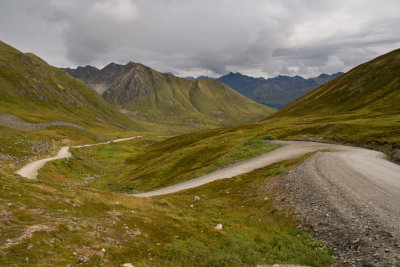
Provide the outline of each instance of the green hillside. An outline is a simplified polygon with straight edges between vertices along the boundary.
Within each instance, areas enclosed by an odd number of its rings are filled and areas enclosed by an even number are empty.
[[[120,65],[112,63],[100,70],[90,66],[80,67],[74,70],[66,69],[70,74],[82,79],[94,88],[110,103],[118,107],[124,113],[139,120],[178,127],[187,128],[191,131],[219,126],[229,126],[254,122],[274,112],[272,108],[257,103],[243,96],[224,84],[214,80],[191,81],[155,71],[141,64],[131,62],[126,65]]]
[[[105,101],[92,89],[80,80],[72,77],[62,69],[56,68],[49,65],[44,61],[35,55],[28,53],[23,53],[0,41],[0,112],[14,115],[24,121],[34,123],[60,121],[73,123],[82,126],[89,130],[102,128],[117,131],[121,131],[127,128],[141,129],[141,127],[118,112]]]
[[[292,103],[275,114],[264,120],[263,124],[269,124],[280,125],[279,136],[304,139],[325,139],[332,142],[349,143],[383,151],[394,159],[400,160],[400,75],[400,48],[370,61],[360,65],[341,76],[315,89]]]
[[[23,53],[0,41],[0,165],[13,167],[19,166],[33,157],[54,154],[60,146],[68,144],[94,142],[118,136],[129,136],[136,135],[135,131],[144,129],[141,125],[117,111],[91,88],[83,82],[71,76],[62,69],[52,67],[35,55],[28,53]]]
[[[371,116],[396,115],[400,115],[400,49],[398,49],[358,66],[347,73],[326,84],[319,87],[293,102],[272,116],[273,118],[306,116],[311,117],[316,115],[320,116],[341,115],[364,118]]]

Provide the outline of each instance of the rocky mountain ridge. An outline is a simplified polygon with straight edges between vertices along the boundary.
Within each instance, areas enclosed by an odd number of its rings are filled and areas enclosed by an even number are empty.
[[[218,126],[226,126],[244,123],[254,122],[274,112],[272,108],[257,103],[245,97],[226,85],[214,80],[198,80],[192,81],[156,71],[142,64],[130,62],[124,65],[112,63],[100,70],[90,66],[82,67],[75,69],[65,69],[72,75],[83,80],[99,93],[110,103],[120,108],[124,113],[137,118],[155,123],[179,124],[189,127],[207,128]]]

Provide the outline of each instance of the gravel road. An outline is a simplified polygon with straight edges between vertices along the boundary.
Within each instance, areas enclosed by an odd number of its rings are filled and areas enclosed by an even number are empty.
[[[348,147],[340,147],[338,151],[326,153],[322,152],[316,154],[288,173],[275,179],[268,187],[276,192],[276,204],[286,210],[292,210],[300,225],[304,228],[312,230],[314,235],[334,249],[340,265],[359,266],[400,266],[400,166],[386,160],[383,153],[360,148]]]

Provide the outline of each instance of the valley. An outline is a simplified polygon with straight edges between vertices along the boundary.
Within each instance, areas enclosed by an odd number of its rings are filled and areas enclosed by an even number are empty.
[[[4,266],[27,265],[49,265],[118,266],[129,263],[135,266],[254,266],[260,264],[296,264],[310,266],[372,265],[377,266],[398,265],[400,234],[399,230],[400,154],[400,49],[395,50],[358,66],[343,74],[323,83],[278,111],[249,99],[223,84],[211,79],[189,80],[162,73],[138,63],[118,64],[112,63],[101,69],[88,66],[65,70],[51,66],[35,55],[21,52],[4,43],[0,43],[0,261]]]

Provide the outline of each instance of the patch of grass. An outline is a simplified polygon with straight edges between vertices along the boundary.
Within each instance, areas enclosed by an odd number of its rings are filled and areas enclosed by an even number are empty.
[[[38,179],[45,181],[54,183],[97,187],[110,177],[117,177],[124,173],[126,168],[125,160],[143,150],[148,146],[161,140],[162,138],[151,136],[144,136],[140,138],[118,143],[113,143],[95,146],[80,148],[71,148],[72,158],[48,162],[43,168],[39,170],[39,174]]]
[[[89,259],[88,265],[118,265],[129,262],[137,266],[225,266],[239,263],[250,264],[258,264],[272,262],[282,262],[320,266],[329,266],[333,261],[327,249],[305,232],[299,232],[295,221],[276,211],[271,200],[265,201],[264,197],[270,195],[265,186],[271,177],[264,177],[269,168],[273,169],[281,167],[290,168],[302,162],[308,155],[284,162],[230,179],[217,181],[197,188],[151,199],[136,198],[116,193],[101,191],[85,187],[60,185],[56,183],[22,179],[7,171],[0,171],[0,205],[1,221],[0,244],[5,244],[11,239],[11,246],[0,249],[0,264],[5,265],[57,265],[78,264],[78,259],[85,257]],[[214,231],[214,226],[219,223],[223,224],[223,231]],[[37,231],[25,236],[28,230],[36,227]],[[194,201],[195,194],[201,197],[200,201]]]
[[[248,236],[236,233],[228,233],[220,238],[218,244],[214,247],[192,239],[180,240],[167,244],[165,247],[164,257],[170,261],[174,261],[180,266],[187,266],[191,265],[198,266],[236,266],[255,265],[261,263],[273,264],[282,263],[291,263],[295,262],[310,266],[324,266],[332,262],[331,253],[324,245],[312,238],[310,234],[300,230],[287,234],[281,234],[279,230],[273,238],[265,239],[260,237],[252,238]]]
[[[288,169],[282,166],[280,166],[276,168],[268,169],[268,171],[263,174],[267,177],[269,176],[273,176],[278,175],[287,171]]]
[[[276,140],[276,138],[272,135],[266,135],[261,138],[264,140]]]

